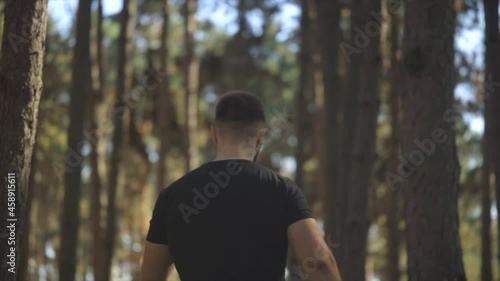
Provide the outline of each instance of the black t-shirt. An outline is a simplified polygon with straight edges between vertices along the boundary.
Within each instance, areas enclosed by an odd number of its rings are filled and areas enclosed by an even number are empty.
[[[170,251],[180,277],[183,281],[190,280],[232,280],[284,280],[288,242],[287,237],[287,226],[299,220],[312,217],[311,211],[300,189],[289,179],[278,175],[268,168],[247,160],[238,160],[215,161],[204,164],[178,180],[160,193],[154,209],[147,238],[150,242],[169,245]]]

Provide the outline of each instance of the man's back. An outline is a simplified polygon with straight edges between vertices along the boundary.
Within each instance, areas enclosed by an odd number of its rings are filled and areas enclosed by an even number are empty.
[[[163,191],[156,204],[147,241],[160,244],[168,244],[174,262],[182,280],[283,280],[288,243],[287,236],[287,227],[298,220],[313,217],[302,193],[294,183],[287,179],[279,176],[267,168],[247,160],[237,160],[223,160],[206,163],[177,181]]]

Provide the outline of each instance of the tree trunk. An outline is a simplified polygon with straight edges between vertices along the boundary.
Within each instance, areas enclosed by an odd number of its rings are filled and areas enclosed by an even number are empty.
[[[399,92],[401,87],[399,74],[400,64],[397,54],[399,50],[399,18],[396,14],[389,12],[391,16],[390,29],[391,68],[390,69],[390,83],[389,104],[391,124],[391,133],[387,145],[389,153],[388,158],[388,171],[396,171],[398,168],[398,156],[400,152],[400,142],[399,138],[400,124]],[[400,185],[391,186],[387,192],[387,206],[386,210],[387,224],[387,254],[385,271],[386,277],[388,281],[400,281],[399,261],[400,253],[400,235],[403,233],[399,230],[400,214]]]
[[[380,28],[370,39],[369,43],[361,52],[359,88],[356,123],[352,148],[353,154],[350,175],[350,188],[346,199],[348,204],[347,210],[346,227],[345,231],[346,235],[344,253],[344,263],[343,275],[346,280],[365,280],[365,269],[367,246],[367,236],[370,223],[368,215],[368,192],[371,182],[376,155],[375,151],[377,120],[379,109],[379,95],[381,68],[380,39]],[[363,4],[362,25],[363,29],[368,30],[369,23],[374,23],[380,27],[376,19],[369,11],[379,12],[381,8],[380,0],[366,1]]]
[[[486,104],[491,104],[491,135],[489,140],[492,157],[492,166],[495,177],[495,188],[497,213],[500,213],[500,146],[498,145],[500,142],[500,58],[500,42],[499,19],[498,8],[499,10],[499,0],[484,0],[485,28],[485,41],[486,49],[485,62],[486,66],[485,73],[485,86]],[[498,266],[500,266],[500,242],[498,246],[497,252]],[[497,228],[498,241],[500,241],[500,223],[497,223]]]
[[[101,119],[100,110],[100,105],[103,98],[104,77],[103,64],[102,44],[103,34],[102,26],[103,20],[103,11],[102,0],[98,0],[96,39],[94,44],[92,44],[92,80],[93,90],[89,97],[88,113],[89,115],[89,130],[91,134],[87,135],[91,147],[90,160],[90,164],[92,168],[90,188],[90,202],[92,242],[92,247],[91,262],[95,280],[103,280],[105,277],[102,259],[102,252],[103,241],[101,223],[101,199],[102,181],[100,176],[99,153],[100,133],[102,129],[99,128],[97,120]]]
[[[337,137],[338,129],[338,121],[337,119],[339,95],[338,90],[339,80],[336,67],[337,65],[337,55],[339,36],[339,28],[340,6],[337,0],[329,1],[316,0],[317,13],[320,37],[319,36],[324,95],[324,135],[325,139],[324,143],[325,165],[325,185],[327,188],[324,200],[325,216],[325,235],[332,237],[332,241],[339,242],[339,235],[341,228],[340,223],[342,219],[340,216],[339,207],[342,200],[338,195],[337,180],[338,156],[338,141]],[[334,250],[334,254],[338,253]]]
[[[0,192],[0,206],[2,210],[0,214],[0,247],[2,254],[0,258],[0,280],[9,281],[16,279],[19,248],[19,244],[23,233],[24,225],[23,219],[27,206],[27,196],[32,155],[37,125],[38,110],[42,87],[42,73],[47,21],[47,0],[9,0],[5,5],[4,27],[0,63],[0,129],[0,175],[5,192]],[[7,205],[15,200],[15,206]],[[7,263],[14,259],[12,265]]]
[[[310,116],[307,109],[310,103],[312,84],[313,62],[311,48],[311,34],[312,30],[311,25],[310,6],[310,0],[301,0],[301,5],[302,11],[300,25],[300,33],[301,47],[298,58],[300,66],[299,88],[297,92],[296,101],[297,119],[296,128],[297,144],[295,152],[296,165],[295,176],[295,182],[300,188],[305,189],[304,170],[304,165],[306,158],[305,146],[310,132],[309,128],[311,123]],[[295,257],[290,247],[289,247],[287,268],[291,273],[297,265]],[[297,276],[292,276],[292,279]]]
[[[68,129],[68,141],[65,165],[65,183],[63,205],[61,240],[59,263],[59,278],[62,280],[74,280],[77,266],[78,230],[80,222],[81,173],[83,162],[83,157],[80,152],[81,147],[83,144],[84,136],[83,132],[84,128],[85,107],[87,100],[87,96],[91,90],[90,84],[91,80],[90,57],[89,46],[90,48],[90,26],[91,2],[86,0],[80,0],[77,13],[76,26],[76,38],[73,55],[72,76],[72,86],[70,108],[69,107],[70,123]]]
[[[491,133],[491,103],[485,102],[484,114],[485,126],[484,124],[483,145],[483,158],[481,191],[481,206],[482,204],[481,220],[481,281],[492,281],[492,265],[491,258],[492,260],[491,237],[491,201],[490,197],[491,189],[490,177],[491,167],[490,165],[491,161],[491,151],[490,153],[491,146],[489,142]]]
[[[312,64],[313,62],[311,48],[311,34],[312,30],[311,25],[310,8],[309,10],[310,1],[306,0],[301,0],[302,11],[300,35],[301,39],[301,50],[299,54],[300,71],[299,84],[299,89],[297,93],[296,103],[297,109],[297,138],[298,140],[296,150],[296,169],[295,182],[299,187],[304,188],[304,163],[306,159],[305,147],[306,141],[309,135],[308,133],[310,125],[309,119],[310,120],[307,108],[310,102],[311,92],[313,87],[312,78],[313,69]]]
[[[338,179],[337,181],[339,190],[338,197],[347,199],[350,188],[351,181],[350,177],[351,169],[351,165],[353,157],[353,147],[358,108],[358,104],[357,100],[359,95],[360,85],[361,55],[356,54],[346,57],[348,64],[347,63],[348,73],[346,90],[343,96],[342,105],[343,117],[341,129],[341,143],[339,153],[340,160],[342,164],[338,166]],[[338,252],[337,263],[342,270],[346,259],[346,248],[347,244],[345,232],[347,228],[346,221],[348,205],[347,200],[341,200],[340,205],[337,211],[342,219],[340,223],[338,240],[341,241],[342,246],[338,248]],[[363,6],[363,0],[352,0],[350,9],[351,11],[350,23],[351,27],[350,44],[355,45],[356,34],[353,29],[354,27],[358,28],[363,27],[362,17],[364,9]],[[345,51],[340,44],[343,55],[346,55]]]
[[[443,280],[466,280],[462,259],[462,254],[458,229],[457,195],[459,186],[459,168],[454,131],[453,92],[455,84],[454,77],[454,37],[455,23],[454,0],[441,1],[425,0],[406,2],[405,35],[403,46],[402,73],[404,75],[401,99],[403,114],[401,130],[401,144],[402,152],[400,165],[404,166],[397,179],[402,182],[406,201],[406,209],[408,265],[408,281]]]
[[[198,103],[198,90],[199,66],[194,57],[194,33],[196,30],[196,21],[195,16],[197,8],[197,0],[185,0],[184,10],[185,14],[185,64],[185,88],[186,92],[185,103],[185,110],[186,153],[186,170],[189,171],[196,167],[197,151]]]
[[[158,88],[159,108],[157,116],[158,132],[160,143],[157,178],[157,190],[158,194],[165,186],[167,176],[166,159],[168,141],[167,126],[169,117],[169,113],[172,108],[169,104],[170,104],[169,82],[167,72],[167,67],[168,51],[167,44],[169,23],[168,6],[168,0],[163,0],[162,16],[163,18],[163,27],[161,39],[160,54],[160,71],[164,80],[160,84]]]
[[[124,0],[121,14],[120,25],[120,34],[118,42],[117,72],[116,99],[116,103],[113,110],[114,116],[114,127],[112,139],[112,150],[108,183],[107,197],[108,199],[105,240],[104,267],[106,271],[105,280],[107,281],[112,279],[111,273],[113,256],[115,247],[115,240],[117,229],[116,196],[120,184],[119,180],[120,164],[122,160],[122,153],[124,145],[123,141],[126,135],[124,124],[129,124],[123,119],[127,117],[128,109],[123,99],[130,93],[132,85],[132,64],[128,61],[132,54],[132,41],[136,20],[136,14],[137,4],[136,0]]]

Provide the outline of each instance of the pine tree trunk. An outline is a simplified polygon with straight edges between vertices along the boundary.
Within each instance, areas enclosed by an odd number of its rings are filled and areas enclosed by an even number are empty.
[[[65,182],[62,219],[61,242],[59,260],[59,279],[71,281],[75,279],[76,268],[77,264],[78,232],[80,221],[81,174],[83,163],[83,157],[80,152],[81,147],[83,144],[84,136],[83,132],[84,128],[85,107],[87,100],[87,96],[91,90],[90,86],[91,80],[90,57],[89,46],[90,48],[90,23],[91,5],[90,1],[80,0],[77,13],[76,26],[76,38],[73,55],[72,76],[72,86],[70,108],[69,107],[70,123],[68,129],[68,142],[65,166]]]
[[[90,159],[90,164],[92,168],[90,188],[90,193],[92,245],[91,262],[95,280],[104,280],[104,270],[102,260],[102,252],[103,242],[101,222],[101,198],[102,182],[100,174],[99,146],[101,134],[100,133],[102,129],[98,126],[97,120],[101,119],[100,110],[100,105],[103,98],[104,76],[102,46],[103,32],[102,28],[103,18],[103,11],[102,0],[98,0],[96,39],[91,48],[92,52],[92,79],[93,91],[89,98],[88,112],[89,116],[89,132],[86,136],[91,146]]]
[[[340,215],[339,208],[342,199],[338,195],[337,179],[338,159],[338,141],[337,137],[338,129],[338,121],[337,115],[339,108],[339,95],[338,91],[339,79],[337,72],[337,55],[339,36],[339,28],[340,6],[338,0],[328,1],[316,0],[315,4],[317,11],[319,30],[319,37],[321,60],[321,65],[323,77],[324,101],[324,148],[323,152],[325,156],[325,177],[326,195],[324,199],[325,219],[325,235],[331,237],[331,241],[338,242],[340,237],[340,232],[341,228],[340,223],[342,219]],[[336,248],[333,253],[337,256]]]
[[[342,246],[338,248],[338,256],[337,261],[339,268],[343,271],[346,252],[347,240],[345,233],[347,226],[346,221],[348,205],[347,198],[350,189],[351,181],[350,177],[353,154],[353,147],[358,108],[358,104],[357,100],[359,95],[360,85],[361,55],[355,54],[348,57],[341,57],[347,59],[347,63],[348,73],[346,89],[344,93],[342,102],[343,108],[343,115],[341,142],[339,153],[340,160],[342,164],[338,166],[338,179],[337,181],[339,189],[338,197],[347,200],[341,200],[340,205],[337,211],[342,219],[339,231],[339,241],[341,241]],[[352,0],[350,7],[351,12],[350,21],[351,27],[350,44],[355,46],[356,33],[352,29],[355,27],[363,27],[362,17],[363,13],[363,0]]]
[[[500,42],[499,19],[498,8],[499,10],[499,0],[484,0],[485,26],[485,41],[486,49],[485,62],[486,66],[485,73],[485,104],[491,104],[491,119],[490,152],[492,155],[492,169],[495,176],[495,184],[496,204],[497,212],[500,213],[500,146],[498,145],[500,142]],[[497,253],[498,265],[500,268],[500,243],[496,243],[498,244]],[[497,238],[500,242],[500,223],[497,223]]]
[[[313,72],[312,61],[313,63],[311,48],[311,34],[312,30],[311,25],[310,8],[309,10],[310,1],[306,0],[301,1],[302,10],[300,35],[301,37],[301,50],[299,54],[300,71],[299,84],[299,89],[297,93],[296,103],[297,111],[297,139],[298,139],[296,151],[296,170],[295,181],[298,186],[302,188],[304,187],[304,172],[305,152],[305,144],[309,135],[307,133],[310,125],[307,108],[310,101],[312,87],[312,78],[311,76]]]
[[[462,254],[458,229],[457,195],[459,186],[459,168],[454,130],[453,93],[455,84],[454,75],[454,38],[455,22],[454,1],[450,0],[442,1],[425,0],[406,2],[405,31],[402,65],[403,83],[401,99],[403,118],[401,130],[402,165],[406,167],[399,175],[405,195],[406,207],[408,266],[408,281],[443,280],[466,280],[462,259]]]
[[[300,65],[299,87],[296,98],[297,121],[296,125],[297,143],[295,154],[296,163],[295,178],[295,182],[300,188],[304,189],[304,165],[306,158],[305,146],[309,135],[310,120],[310,116],[307,110],[310,101],[312,86],[312,75],[313,71],[312,62],[313,62],[311,48],[311,31],[312,33],[310,10],[309,6],[311,5],[309,0],[301,0],[301,5],[302,11],[300,25],[300,31],[301,49],[298,58]],[[296,260],[291,248],[289,246],[287,267],[290,272],[297,266]],[[296,278],[296,276],[292,276],[291,279]]]
[[[491,189],[490,175],[491,169],[491,154],[490,150],[491,146],[489,142],[491,133],[491,103],[485,102],[484,115],[485,124],[484,127],[485,128],[483,138],[483,164],[482,168],[481,199],[482,210],[481,217],[481,281],[492,281],[492,265],[491,258],[492,260],[491,237],[491,201],[490,197]]]
[[[198,0],[186,0],[184,5],[185,19],[185,84],[186,96],[185,100],[186,106],[185,110],[186,153],[186,170],[189,171],[196,167],[197,151],[198,104],[198,90],[199,66],[194,57],[194,33],[196,30],[196,21],[195,16],[197,8],[197,4]]]
[[[348,205],[347,209],[346,234],[344,253],[344,263],[343,275],[346,280],[365,280],[365,269],[367,246],[367,236],[370,223],[368,215],[368,192],[371,182],[376,155],[375,151],[377,120],[379,108],[379,95],[381,68],[380,39],[380,30],[371,35],[369,44],[361,52],[359,88],[356,123],[352,148],[353,153],[350,178],[350,186],[347,199]],[[365,2],[363,6],[362,27],[366,30],[369,23],[374,23],[378,25],[377,20],[369,11],[381,11],[381,4],[379,0]]]
[[[161,39],[160,54],[160,69],[163,79],[158,87],[159,107],[157,123],[158,125],[158,132],[160,143],[157,178],[157,184],[156,188],[158,193],[164,188],[167,176],[166,161],[167,150],[168,141],[167,126],[171,108],[170,103],[170,99],[168,75],[163,75],[167,73],[167,67],[168,51],[167,44],[169,23],[168,6],[168,0],[163,0],[162,16],[163,18],[163,27]]]
[[[118,45],[116,99],[116,103],[113,110],[114,114],[114,129],[112,139],[112,144],[113,148],[111,158],[107,195],[108,200],[106,224],[104,260],[103,264],[106,271],[105,281],[113,280],[111,274],[117,228],[116,197],[118,188],[121,184],[119,180],[120,164],[122,160],[122,153],[124,146],[124,139],[126,135],[125,127],[128,110],[127,105],[123,102],[125,97],[130,93],[132,85],[132,64],[128,61],[132,54],[132,40],[135,28],[137,3],[136,0],[124,0],[121,14],[120,33]]]
[[[391,124],[391,134],[389,138],[387,147],[389,152],[388,159],[388,171],[397,171],[398,167],[398,155],[400,152],[400,143],[399,136],[400,124],[399,91],[401,86],[399,82],[399,65],[400,63],[397,54],[399,50],[399,16],[390,12],[391,16],[390,31],[391,56],[390,83],[389,103]],[[388,281],[400,281],[399,261],[400,253],[400,235],[403,233],[399,230],[400,214],[400,185],[395,185],[388,190],[386,214],[387,220],[387,244],[388,244],[385,273]]]
[[[4,190],[0,194],[0,230],[0,250],[2,254],[0,258],[0,280],[9,281],[16,279],[20,243],[25,223],[21,220],[25,215],[31,163],[37,125],[39,103],[42,90],[42,73],[47,23],[47,0],[11,0],[5,2],[4,25],[0,64],[0,131],[0,175]],[[9,209],[9,204],[8,198],[15,198],[15,209]],[[14,267],[8,264],[11,260],[11,249],[16,258]],[[7,228],[14,224],[15,228]]]

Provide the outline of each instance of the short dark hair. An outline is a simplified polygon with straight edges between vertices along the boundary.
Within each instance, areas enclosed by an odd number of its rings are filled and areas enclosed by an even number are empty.
[[[255,135],[259,129],[265,125],[266,119],[263,104],[260,98],[256,95],[246,91],[236,90],[224,94],[219,100],[216,107],[215,120],[217,126],[223,125],[225,128],[229,128],[232,134],[237,134],[241,137],[247,137],[251,135]]]

